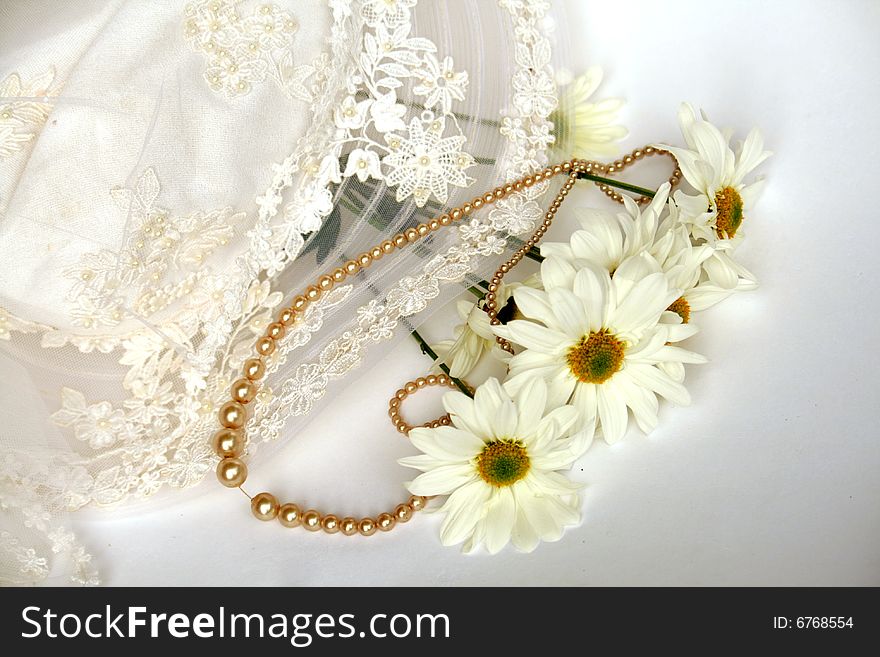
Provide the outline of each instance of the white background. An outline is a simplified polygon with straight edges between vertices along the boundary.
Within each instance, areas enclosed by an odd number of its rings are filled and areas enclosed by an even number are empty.
[[[674,112],[682,99],[701,105],[715,123],[736,128],[740,136],[758,124],[775,155],[763,168],[769,183],[756,209],[746,220],[747,240],[740,257],[761,279],[760,290],[735,297],[698,317],[702,331],[691,343],[712,362],[688,372],[694,404],[687,408],[662,407],[660,427],[648,438],[633,429],[620,446],[594,445],[572,473],[585,484],[583,524],[527,556],[509,549],[497,556],[463,555],[438,543],[439,516],[423,515],[390,534],[364,538],[311,534],[253,520],[242,494],[221,488],[211,477],[198,488],[142,507],[80,513],[75,517],[107,584],[548,585],[833,585],[880,584],[880,432],[878,428],[878,305],[877,208],[880,3],[871,1],[599,1],[566,2],[574,71],[599,63],[607,73],[600,93],[628,99],[623,121],[632,130],[625,147],[680,138]],[[403,494],[400,483],[412,475],[394,461],[412,450],[386,421],[386,400],[404,380],[423,373],[427,360],[406,342],[284,447],[254,467],[248,486],[252,493],[263,487],[322,510],[365,514],[391,507]],[[579,193],[569,204],[598,202],[596,191]],[[432,398],[420,407],[426,418],[438,407]],[[435,338],[443,335],[443,320],[434,320]]]

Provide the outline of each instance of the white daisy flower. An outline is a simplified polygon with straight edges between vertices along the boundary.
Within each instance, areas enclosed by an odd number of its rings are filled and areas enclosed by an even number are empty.
[[[627,408],[631,409],[640,429],[647,433],[657,425],[658,394],[677,404],[686,405],[691,400],[685,388],[657,366],[661,362],[702,363],[705,357],[672,345],[696,333],[694,325],[661,323],[661,316],[672,303],[681,296],[681,290],[670,286],[668,278],[652,255],[645,253],[625,259],[616,269],[613,280],[608,271],[588,263],[579,269],[565,259],[550,256],[542,263],[541,276],[546,292],[521,287],[513,293],[522,314],[536,321],[513,321],[504,326],[493,326],[494,333],[526,348],[511,359],[509,384],[513,392],[536,376],[548,382],[552,405],[571,404],[578,410],[577,445],[584,450],[590,445],[596,427],[600,425],[606,442],[613,443],[624,437],[628,423]]]
[[[762,179],[745,185],[744,178],[773,153],[764,150],[761,132],[753,128],[735,154],[729,145],[730,137],[704,118],[699,118],[691,105],[685,103],[680,107],[679,118],[681,129],[688,148],[657,145],[675,155],[686,181],[698,192],[693,196],[680,191],[675,194],[676,203],[681,207],[684,219],[691,224],[691,232],[695,239],[702,240],[716,248],[716,254],[705,263],[705,270],[713,281],[725,288],[743,287],[750,288],[755,286],[754,277],[730,257],[742,238],[741,226],[763,185]],[[740,285],[740,278],[745,279],[744,284]]]
[[[624,126],[616,124],[618,113],[625,103],[622,99],[612,98],[589,102],[602,80],[603,74],[600,67],[594,66],[581,75],[575,78],[563,89],[558,109],[551,117],[557,133],[557,143],[566,156],[590,159],[595,158],[613,157],[619,151],[617,142],[626,137],[628,132]]]
[[[651,203],[643,209],[624,195],[624,212],[615,213],[605,210],[589,208],[576,208],[574,212],[582,228],[574,232],[568,242],[547,242],[541,245],[541,253],[544,257],[557,256],[569,261],[577,268],[589,263],[602,267],[612,275],[624,259],[646,252],[654,257],[663,272],[667,274],[671,286],[682,290],[684,294],[667,309],[680,316],[683,323],[688,323],[691,312],[705,309],[729,296],[734,291],[717,285],[707,279],[701,281],[701,265],[715,253],[711,246],[693,246],[687,227],[681,222],[678,206],[667,201],[670,188],[669,183],[664,183],[657,191]]]
[[[411,441],[423,454],[402,459],[398,463],[423,471],[407,486],[413,494],[426,496],[449,495],[439,512],[446,514],[439,535],[444,546],[464,542],[463,551],[470,551],[482,543],[494,555],[510,541],[522,551],[532,551],[540,541],[555,541],[561,538],[564,528],[580,521],[579,486],[556,471],[569,468],[576,457],[566,436],[577,415],[573,408],[564,406],[546,412],[548,397],[546,384],[538,378],[531,379],[513,396],[492,377],[477,389],[473,399],[457,391],[446,393],[442,401],[452,420],[452,426],[412,429],[409,434]]]
[[[454,332],[456,339],[443,341],[431,346],[439,358],[437,362],[445,364],[449,367],[451,376],[457,378],[465,378],[487,353],[500,361],[506,362],[511,356],[498,345],[485,309],[485,300],[474,303],[462,299],[456,306],[457,312],[464,323],[455,327]],[[496,293],[500,306],[498,317],[502,324],[515,318],[522,318],[512,298],[514,290],[523,285],[536,288],[540,287],[540,279],[536,276],[531,276],[522,282],[502,283]]]

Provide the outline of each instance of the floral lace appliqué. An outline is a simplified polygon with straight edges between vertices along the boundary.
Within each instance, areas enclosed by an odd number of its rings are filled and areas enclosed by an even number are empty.
[[[24,79],[17,73],[11,73],[0,84],[0,159],[11,157],[22,150],[36,135],[44,124],[52,108],[50,88],[55,78],[55,68],[51,68],[44,73],[31,79]]]
[[[250,16],[243,17],[236,11],[235,2],[228,0],[197,0],[187,4],[184,10],[184,31],[191,48],[204,54],[206,61],[205,79],[211,89],[232,99],[249,94],[255,84],[271,79],[290,97],[311,100],[312,96],[304,81],[315,72],[312,65],[294,65],[291,46],[299,25],[290,14],[273,4],[260,4]]]

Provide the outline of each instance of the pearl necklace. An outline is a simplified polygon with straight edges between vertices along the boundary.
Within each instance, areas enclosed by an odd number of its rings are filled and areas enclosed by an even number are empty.
[[[212,438],[213,451],[221,458],[216,470],[217,477],[224,486],[241,490],[250,500],[251,511],[256,518],[263,521],[278,520],[284,527],[297,527],[334,534],[371,536],[378,531],[386,532],[411,519],[414,513],[425,508],[429,498],[413,495],[390,511],[359,519],[349,516],[341,518],[334,514],[323,514],[313,509],[303,510],[294,503],[280,504],[274,495],[265,491],[250,497],[242,488],[247,478],[248,468],[242,458],[246,445],[245,428],[248,406],[255,398],[266,370],[265,359],[271,355],[288,328],[296,324],[309,305],[319,300],[323,294],[380,259],[511,194],[564,173],[567,179],[547,210],[540,226],[514,255],[497,269],[489,283],[484,308],[492,325],[499,325],[496,294],[503,278],[544,236],[562,203],[579,178],[593,179],[604,193],[621,204],[624,198],[597,174],[615,174],[648,155],[672,155],[653,146],[636,150],[610,165],[575,159],[558,164],[497,188],[427,222],[406,230],[383,242],[317,279],[280,312],[254,345],[255,355],[244,362],[241,377],[231,385],[231,399],[222,405],[219,412],[220,429]],[[431,386],[456,387],[447,374],[432,375],[406,383],[389,401],[389,416],[396,429],[406,436],[413,427],[402,419],[400,412],[401,402],[419,390]],[[448,414],[420,426],[434,427],[451,424]],[[674,186],[680,181],[681,173],[677,163],[669,182]],[[506,340],[497,336],[496,341],[505,350],[512,353],[512,348]],[[643,195],[635,200],[639,203],[649,202],[651,196]],[[636,191],[641,189],[620,183],[615,186]]]

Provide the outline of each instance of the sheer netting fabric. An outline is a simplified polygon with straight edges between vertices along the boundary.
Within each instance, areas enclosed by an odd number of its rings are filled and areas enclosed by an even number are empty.
[[[237,1],[213,0],[134,2],[5,1],[0,14],[0,400],[6,419],[0,433],[0,584],[99,582],[91,548],[69,528],[69,513],[88,505],[115,505],[193,486],[212,473],[218,461],[208,445],[220,406],[254,343],[279,307],[321,275],[386,239],[476,195],[546,165],[554,141],[556,14],[545,0],[423,0]],[[381,356],[445,302],[491,272],[541,220],[545,183],[510,196],[380,262],[322,297],[283,339],[272,357],[248,427],[248,455],[291,438],[356,373],[364,377]]]

